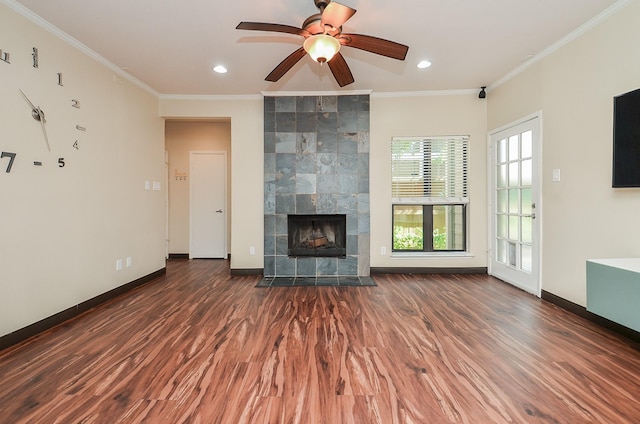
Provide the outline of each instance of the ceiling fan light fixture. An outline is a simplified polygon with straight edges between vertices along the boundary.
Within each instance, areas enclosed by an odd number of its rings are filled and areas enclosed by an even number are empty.
[[[303,44],[304,50],[311,56],[313,60],[319,63],[329,62],[340,49],[340,42],[335,37],[324,34],[318,34],[308,37]]]

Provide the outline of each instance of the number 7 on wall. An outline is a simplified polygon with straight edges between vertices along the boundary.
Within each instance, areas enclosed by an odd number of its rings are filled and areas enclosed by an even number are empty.
[[[10,158],[5,172],[8,173],[10,172],[14,161],[16,156],[16,153],[6,152],[3,151],[0,155],[0,159],[7,157],[9,157]]]

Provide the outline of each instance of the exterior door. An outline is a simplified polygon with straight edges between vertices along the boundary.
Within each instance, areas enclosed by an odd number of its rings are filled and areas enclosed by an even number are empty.
[[[191,151],[190,156],[190,244],[189,258],[227,258],[226,237],[226,152],[207,152]]]
[[[490,152],[492,196],[491,206],[490,263],[489,270],[490,274],[539,297],[540,293],[540,233],[539,229],[540,215],[538,162],[540,143],[540,117],[538,115],[490,134]]]

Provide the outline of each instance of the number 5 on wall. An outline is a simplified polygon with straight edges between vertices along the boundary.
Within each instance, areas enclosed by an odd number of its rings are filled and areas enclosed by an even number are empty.
[[[16,156],[16,153],[6,152],[3,151],[0,155],[0,159],[3,158],[8,157],[10,158],[5,172],[8,173],[10,172],[14,161]]]

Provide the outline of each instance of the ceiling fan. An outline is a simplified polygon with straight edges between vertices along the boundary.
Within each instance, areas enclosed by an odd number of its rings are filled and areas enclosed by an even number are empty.
[[[264,80],[273,82],[277,81],[308,53],[314,60],[322,64],[326,62],[340,87],[343,87],[354,82],[353,76],[343,56],[339,51],[341,46],[351,47],[399,60],[404,60],[408,50],[408,46],[387,40],[367,35],[342,33],[342,25],[356,13],[355,9],[330,0],[313,0],[320,13],[311,16],[304,21],[301,28],[282,24],[254,22],[240,22],[235,29],[278,32],[297,35],[304,37],[303,45],[282,61]]]

